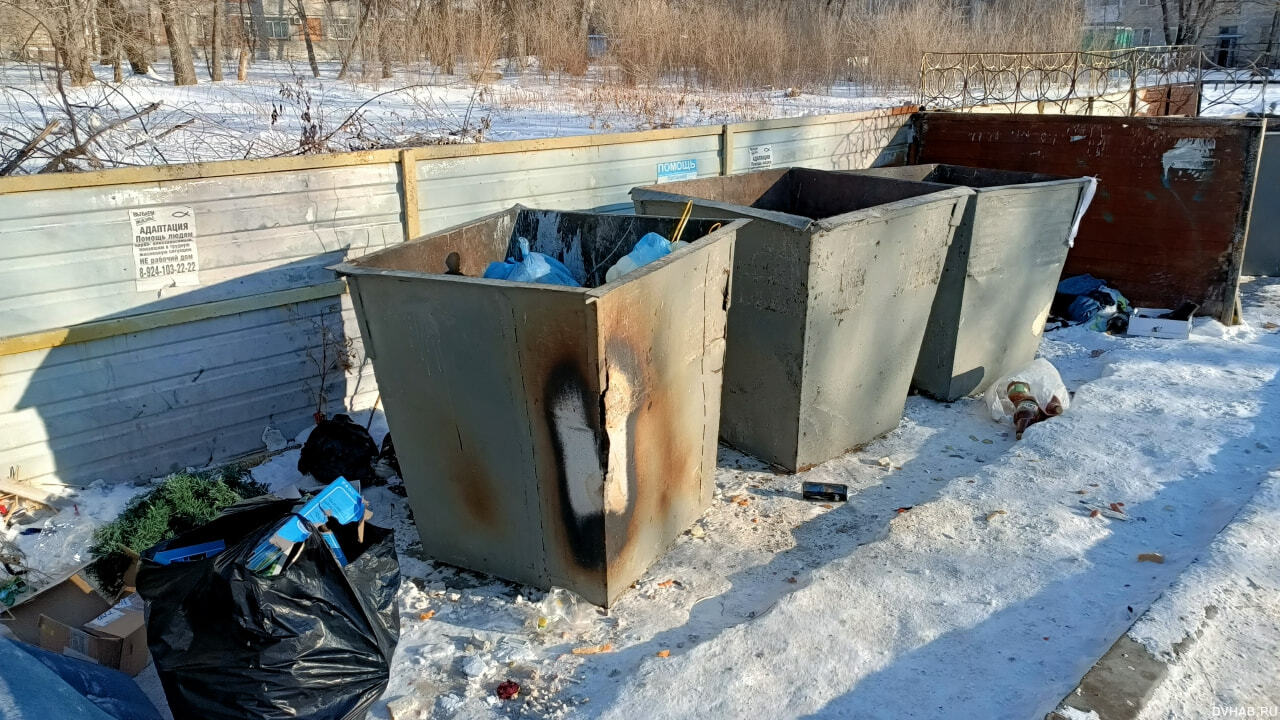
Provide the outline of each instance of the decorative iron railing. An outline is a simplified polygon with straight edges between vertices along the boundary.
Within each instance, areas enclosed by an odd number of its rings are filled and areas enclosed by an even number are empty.
[[[1199,102],[1199,113],[1204,115],[1277,114],[1280,108],[1280,49],[1264,44],[1242,44],[1224,48],[1215,47],[1206,50],[1201,64]]]
[[[962,110],[997,107],[1013,112],[1040,112],[1070,114],[1106,114],[1135,115],[1145,112],[1144,89],[1194,83],[1200,78],[1201,50],[1192,46],[1163,46],[1100,51],[990,53],[925,53],[921,69],[921,104],[932,108]]]
[[[962,110],[1001,110],[1014,113],[1097,114],[1123,115],[1160,114],[1213,115],[1276,114],[1280,109],[1280,51],[1240,46],[1224,57],[1220,49],[1191,46],[1158,46],[1098,51],[971,53],[926,53],[922,60],[920,80],[920,104],[935,109]]]

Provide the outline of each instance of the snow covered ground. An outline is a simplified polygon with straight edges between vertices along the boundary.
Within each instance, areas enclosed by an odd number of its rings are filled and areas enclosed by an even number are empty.
[[[285,61],[258,62],[244,84],[233,79],[187,87],[173,87],[165,64],[158,64],[152,76],[129,76],[119,85],[111,83],[111,67],[96,67],[99,81],[85,88],[68,88],[65,104],[46,66],[0,64],[0,124],[21,138],[32,137],[52,119],[64,119],[54,138],[68,131],[66,105],[70,103],[85,135],[158,102],[161,106],[138,121],[101,135],[93,151],[107,166],[164,164],[296,154],[305,127],[316,125],[315,137],[328,152],[447,142],[524,139],[623,131],[854,111],[898,105],[915,97],[914,89],[889,97],[867,93],[857,86],[843,85],[815,94],[782,88],[743,92],[693,91],[675,85],[629,88],[591,76],[581,79],[548,77],[538,73],[535,58],[521,71],[500,60],[501,80],[480,85],[464,77],[446,76],[426,67],[398,71],[393,79],[374,81],[337,80],[337,63],[321,63],[321,79],[312,78],[306,69]],[[0,153],[24,144],[0,134]],[[25,168],[38,171],[40,163],[33,159]]]
[[[64,99],[46,65],[0,63],[0,156],[12,155],[54,120],[61,123],[22,168],[29,173],[43,170],[52,156],[94,135],[87,152],[70,159],[73,169],[180,163],[446,143],[526,139],[709,124],[865,110],[917,102],[918,90],[910,86],[884,95],[847,83],[824,89],[769,88],[738,92],[694,90],[672,83],[654,87],[629,87],[606,81],[599,69],[582,78],[541,75],[535,57],[522,69],[503,59],[494,65],[502,77],[492,83],[477,83],[464,76],[447,76],[430,67],[410,67],[397,71],[391,80],[337,80],[337,63],[321,63],[321,78],[313,78],[305,67],[284,60],[255,63],[246,82],[230,79],[187,87],[173,87],[169,69],[161,62],[149,76],[127,76],[123,83],[112,84],[110,67],[95,67],[99,81],[85,88],[67,88]],[[1221,116],[1264,111],[1280,100],[1273,86],[1264,96],[1264,86],[1220,84],[1205,87],[1205,114]],[[139,113],[141,117],[116,127],[117,121]]]
[[[777,475],[744,455],[722,448],[716,498],[703,517],[607,614],[581,603],[429,562],[423,557],[403,500],[382,487],[366,490],[377,521],[396,527],[405,582],[401,595],[402,634],[388,691],[372,711],[372,718],[635,717],[1038,718],[1054,708],[1109,646],[1141,617],[1130,633],[1171,664],[1143,719],[1213,717],[1214,707],[1275,707],[1280,674],[1280,522],[1280,280],[1253,280],[1244,286],[1245,325],[1229,328],[1203,318],[1188,341],[1112,337],[1078,328],[1050,332],[1041,348],[1076,394],[1067,415],[1034,426],[1017,442],[1009,427],[991,421],[979,399],[943,404],[913,396],[900,428],[870,446],[798,476]],[[137,487],[83,489],[80,518],[53,518],[78,533],[95,518],[85,507],[118,508]],[[797,493],[802,479],[849,483],[850,502],[830,505],[803,501]],[[276,487],[309,481],[296,473],[296,449],[255,468],[254,476]],[[494,688],[507,679],[522,685],[517,700],[499,701]],[[35,556],[55,535],[14,538]],[[1162,554],[1164,563],[1139,562],[1142,553]],[[607,645],[606,652],[575,655],[572,650]],[[378,414],[372,432],[379,441],[386,425]]]

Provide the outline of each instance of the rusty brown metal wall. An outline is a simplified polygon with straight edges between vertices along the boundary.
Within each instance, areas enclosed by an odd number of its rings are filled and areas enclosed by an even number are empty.
[[[428,554],[439,560],[540,587],[563,586],[605,606],[627,588],[707,506],[713,489],[730,272],[738,222],[707,235],[712,223],[691,220],[685,235],[695,243],[612,283],[590,289],[520,283],[443,275],[445,257],[457,251],[464,273],[505,257],[516,233],[595,280],[647,230],[670,235],[678,220],[515,209],[338,266],[349,280],[364,338],[373,362],[421,539]]]
[[[917,115],[913,162],[943,163],[1074,176],[1096,175],[1100,182],[1096,198],[1084,218],[1076,244],[1067,259],[1064,275],[1089,273],[1107,280],[1137,305],[1172,308],[1189,299],[1202,305],[1201,314],[1232,322],[1264,122],[1252,119],[1140,118],[981,115],[928,112]]]

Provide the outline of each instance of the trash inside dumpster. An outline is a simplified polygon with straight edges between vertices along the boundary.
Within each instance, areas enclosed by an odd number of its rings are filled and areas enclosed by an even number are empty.
[[[662,215],[679,214],[691,200],[694,218],[752,218],[740,234],[735,256],[733,302],[730,310],[721,433],[726,442],[788,471],[802,470],[849,451],[898,426],[948,245],[972,189],[804,169],[781,169],[632,189],[632,198],[640,213]]]
[[[137,581],[139,592],[147,602],[147,640],[174,717],[219,719],[296,717],[339,720],[359,719],[386,688],[400,627],[396,599],[400,578],[392,531],[365,522],[364,504],[346,480],[340,478],[305,504],[265,496],[233,505],[207,525],[169,540],[144,554]],[[283,553],[266,570],[249,566],[278,535],[283,524],[303,526],[303,539],[275,547]],[[226,550],[199,559],[162,565],[153,560],[157,554],[173,548],[198,547],[214,541],[224,541]]]
[[[687,243],[609,283],[605,274],[649,232],[673,239],[678,219],[529,210],[519,207],[337,266],[348,278],[366,348],[373,362],[409,499],[425,551],[438,560],[543,588],[565,587],[600,605],[610,603],[701,514],[713,491],[726,322],[734,241],[743,224],[690,220],[682,236]],[[511,282],[480,277],[491,264],[514,256],[522,237],[532,250],[560,262],[582,287]],[[449,256],[460,275],[445,273]]]
[[[1066,178],[1042,174],[936,164],[853,171],[860,175],[911,180],[974,188],[976,192],[950,247],[913,378],[915,387],[929,396],[948,401],[984,391],[994,380],[1031,362],[1038,350],[1054,294],[1076,228],[1092,197],[1092,178]]]

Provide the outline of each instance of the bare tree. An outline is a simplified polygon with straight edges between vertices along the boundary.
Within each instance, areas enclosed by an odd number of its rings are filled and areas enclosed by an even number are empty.
[[[110,52],[113,56],[123,52],[135,74],[144,74],[150,71],[150,62],[148,58],[146,37],[149,33],[149,16],[145,13],[134,13],[127,10],[121,0],[101,0],[104,11],[99,23],[101,32],[104,52]]]
[[[366,27],[369,21],[372,8],[371,0],[364,0],[359,3],[361,11],[352,35],[347,46],[341,56],[341,61],[337,79],[345,79],[348,73],[351,61],[356,51],[360,46],[364,38]]]
[[[1170,45],[1199,45],[1205,29],[1217,17],[1219,0],[1159,0],[1160,4],[1162,27],[1166,43]]]
[[[256,41],[256,35],[252,30],[252,15],[246,18],[245,14],[244,3],[239,3],[238,8],[238,13],[235,36],[238,40],[239,50],[237,73],[237,81],[246,82],[249,64]]]
[[[170,54],[174,77],[174,84],[180,86],[197,84],[191,44],[186,23],[186,16],[180,10],[176,0],[158,0]]]
[[[320,74],[313,41],[310,21],[305,8],[305,0],[293,0],[294,7],[301,24],[301,30],[307,52],[309,62],[313,77],[319,78]]]
[[[210,77],[213,82],[219,82],[223,80],[223,38],[225,30],[225,20],[226,10],[224,0],[213,0],[210,46],[207,61]]]
[[[1263,41],[1264,45],[1262,54],[1259,60],[1263,65],[1270,67],[1280,53],[1280,48],[1276,47],[1280,44],[1280,0],[1256,0],[1256,4],[1264,10],[1271,9],[1272,15],[1266,35]]]
[[[67,71],[72,85],[83,86],[93,82],[95,78],[92,67],[90,35],[88,25],[90,17],[96,14],[96,0],[53,0],[44,7],[50,22],[46,27],[60,63]]]

